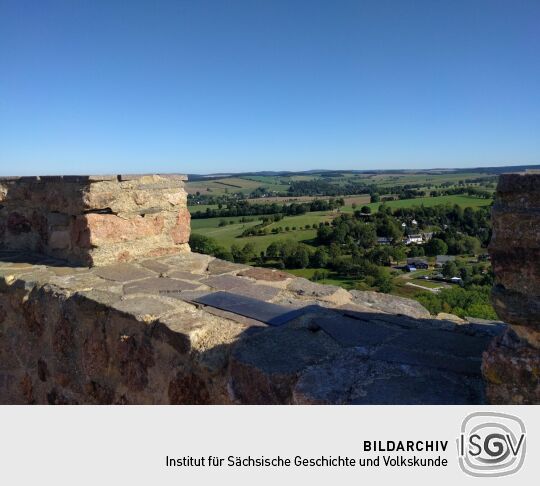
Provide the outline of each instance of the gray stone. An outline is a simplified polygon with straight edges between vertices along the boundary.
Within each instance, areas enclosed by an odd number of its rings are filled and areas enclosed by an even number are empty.
[[[430,318],[430,314],[428,310],[423,307],[420,303],[414,300],[392,295],[370,291],[365,291],[351,290],[352,302],[356,304],[368,306],[375,310],[395,314],[400,314],[412,317],[417,319]]]
[[[171,267],[160,261],[156,260],[146,260],[142,262],[140,262],[140,265],[146,268],[159,274],[161,274],[165,273],[170,270]]]
[[[368,359],[353,350],[348,350],[306,369],[300,375],[293,392],[293,402],[297,404],[379,404],[386,405],[409,404],[460,404],[483,403],[484,399],[482,383],[480,379],[441,370]]]
[[[167,274],[168,277],[182,280],[195,281],[202,279],[202,275],[180,270],[173,270]]]
[[[343,305],[351,300],[351,294],[342,288],[337,286],[317,284],[303,278],[296,278],[287,285],[287,290],[295,293],[301,296],[316,298],[322,300],[332,302],[339,305]]]
[[[219,275],[210,277],[201,281],[204,284],[219,290],[230,291],[233,293],[266,301],[269,301],[273,299],[280,293],[280,289],[269,285],[257,284],[247,279],[230,275]]]
[[[142,297],[131,298],[127,298],[115,303],[112,307],[117,310],[134,316],[140,320],[147,321],[152,320],[158,317],[174,310],[173,306],[163,301],[151,297],[141,296]]]
[[[218,259],[216,259],[211,261],[208,265],[208,269],[207,270],[209,274],[214,275],[218,275],[222,274],[235,272],[247,269],[251,267],[241,264],[234,263]]]
[[[339,346],[329,337],[325,334],[320,332],[313,332],[305,328],[299,328],[293,329],[285,327],[274,329],[269,329],[245,338],[239,342],[233,351],[230,361],[231,391],[236,399],[245,404],[282,404],[291,403],[293,388],[297,380],[299,373],[307,367],[339,351]]]
[[[103,267],[99,267],[94,270],[94,274],[104,279],[122,282],[126,282],[151,277],[155,277],[155,273],[147,269],[126,263],[119,263]]]
[[[373,322],[365,322],[336,314],[335,317],[324,317],[313,319],[313,322],[322,329],[340,344],[345,347],[361,346],[362,347],[371,347],[380,345],[398,336],[400,332],[387,326],[378,324]]]
[[[423,351],[419,349],[405,348],[390,344],[386,344],[377,349],[371,359],[389,362],[410,365],[416,365],[424,367],[440,369],[468,375],[480,376],[480,367],[481,363],[480,359],[466,358],[441,353],[436,349],[428,351]]]
[[[143,293],[148,294],[156,294],[166,296],[179,293],[186,290],[195,290],[199,288],[201,284],[188,282],[171,278],[150,278],[128,283],[124,285],[123,290],[125,295],[134,294],[139,294]]]
[[[174,270],[178,270],[202,274],[206,272],[209,264],[215,258],[206,255],[195,253],[183,253],[175,256],[164,258],[160,261],[171,266]]]

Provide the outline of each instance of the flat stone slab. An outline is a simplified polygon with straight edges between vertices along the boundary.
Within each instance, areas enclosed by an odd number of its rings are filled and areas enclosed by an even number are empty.
[[[292,403],[292,390],[300,372],[310,366],[339,351],[337,343],[324,333],[318,332],[313,332],[306,328],[297,328],[282,327],[275,329],[266,329],[244,339],[234,348],[230,361],[231,391],[236,399],[245,404],[283,404]]]
[[[205,273],[210,262],[214,260],[214,257],[196,253],[182,253],[174,256],[161,259],[160,262],[167,264],[180,270],[185,271],[202,274]]]
[[[258,280],[277,282],[286,280],[294,277],[293,275],[277,270],[266,268],[253,267],[239,273],[238,275],[252,278]]]
[[[351,290],[352,302],[356,304],[364,305],[383,312],[395,314],[400,314],[419,319],[426,319],[430,318],[430,314],[428,310],[422,306],[419,302],[409,299],[397,296],[371,291],[365,291]]]
[[[135,294],[155,294],[167,296],[170,294],[176,294],[188,290],[196,290],[202,286],[198,283],[192,283],[172,278],[164,277],[155,277],[128,283],[124,285],[123,289],[124,295]]]
[[[324,317],[313,319],[313,322],[328,334],[340,344],[345,347],[365,346],[370,347],[377,346],[397,337],[402,332],[390,328],[390,327],[371,322],[367,322],[343,316],[336,313],[336,317]]]
[[[287,307],[262,301],[233,293],[220,291],[197,298],[192,301],[202,304],[237,314],[256,320],[263,322],[272,326],[280,326],[302,315],[306,311],[303,309],[291,309]]]
[[[421,350],[428,352],[437,352],[455,356],[461,358],[481,358],[483,352],[487,347],[491,339],[489,336],[471,336],[463,333],[442,331],[438,330],[410,329],[396,340],[392,341],[391,344],[407,349]]]
[[[261,284],[256,284],[247,279],[231,275],[218,275],[201,280],[201,283],[214,288],[218,290],[229,291],[233,293],[265,301],[269,301],[275,298],[280,293],[280,289],[272,286]]]
[[[146,321],[151,320],[174,310],[173,306],[167,303],[151,297],[141,296],[142,297],[124,299],[118,302],[114,303],[112,307],[117,310],[133,315],[138,319]]]
[[[250,268],[249,266],[218,259],[216,259],[209,262],[207,270],[210,275],[217,275],[229,273],[236,272],[240,270],[244,270]]]
[[[141,262],[140,265],[159,274],[165,273],[171,269],[172,268],[168,265],[162,262],[155,260],[148,260]]]
[[[94,271],[95,274],[102,278],[109,280],[121,282],[126,282],[151,277],[155,277],[156,273],[150,270],[126,263],[119,263],[103,267],[97,267]]]
[[[335,303],[335,304],[342,305],[350,301],[352,295],[344,289],[340,287],[329,285],[323,285],[315,283],[303,278],[294,278],[287,286],[287,290],[295,293],[301,296],[309,297]]]
[[[390,405],[405,404],[417,405],[422,404],[467,404],[484,402],[483,386],[480,379],[437,369],[380,361],[365,357],[353,350],[348,350],[306,369],[301,374],[293,390],[293,404],[334,404],[338,405],[355,404],[386,404]]]
[[[168,273],[167,276],[171,278],[183,280],[193,281],[197,281],[201,279],[202,275],[189,272],[181,270],[173,270]]]
[[[371,357],[371,359],[408,365],[413,365],[450,371],[461,374],[480,376],[481,372],[481,359],[466,358],[440,353],[435,349],[432,351],[423,351],[420,349],[410,349],[390,344],[386,344],[379,348]]]

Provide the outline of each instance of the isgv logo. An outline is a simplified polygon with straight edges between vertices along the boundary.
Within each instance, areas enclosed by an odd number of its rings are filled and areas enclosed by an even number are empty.
[[[506,476],[517,472],[522,466],[525,458],[526,448],[526,433],[523,421],[517,417],[507,414],[495,412],[476,412],[467,416],[464,420],[461,427],[461,433],[457,440],[459,463],[460,467],[466,474],[477,477],[497,477]]]

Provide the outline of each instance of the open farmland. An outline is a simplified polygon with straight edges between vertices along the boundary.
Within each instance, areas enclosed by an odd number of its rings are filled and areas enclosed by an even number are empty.
[[[428,207],[447,204],[454,205],[456,204],[464,208],[467,207],[477,207],[488,206],[492,203],[492,199],[484,199],[475,197],[460,195],[446,195],[448,196],[426,197],[389,201],[383,204],[385,204],[393,209],[413,207],[422,205]],[[381,204],[380,202],[376,203],[370,203],[368,206],[375,212]]]

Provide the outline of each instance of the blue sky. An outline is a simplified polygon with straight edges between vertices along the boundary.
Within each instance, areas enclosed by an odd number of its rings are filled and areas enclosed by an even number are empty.
[[[201,173],[257,170],[372,169],[540,164],[540,1],[456,0],[394,1],[302,0],[52,1],[0,0],[0,174],[32,174],[138,172],[178,172]]]

